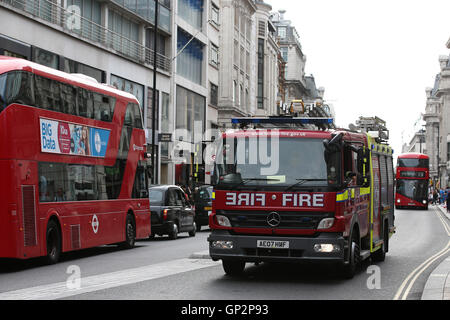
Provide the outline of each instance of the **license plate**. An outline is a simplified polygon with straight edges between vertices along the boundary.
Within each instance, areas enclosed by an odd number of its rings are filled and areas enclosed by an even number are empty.
[[[289,247],[289,241],[282,241],[264,240],[257,240],[257,247],[260,248],[282,249],[288,249]]]

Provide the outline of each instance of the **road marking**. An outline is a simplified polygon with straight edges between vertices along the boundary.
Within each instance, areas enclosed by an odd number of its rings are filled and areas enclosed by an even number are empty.
[[[450,252],[450,240],[442,250],[426,260],[409,274],[400,287],[397,292],[393,299],[398,301],[403,291],[409,281],[409,284],[402,296],[401,300],[406,300],[407,297],[412,287],[419,276],[435,261],[444,255]],[[436,213],[441,221],[448,236],[450,236],[450,229],[447,224],[443,219],[439,210],[433,211]]]
[[[71,289],[66,282],[61,282],[1,293],[0,294],[0,300],[48,300],[59,299],[76,295],[127,285],[155,279],[210,267],[220,264],[211,260],[201,259],[191,259],[185,258],[157,264],[114,272],[81,278],[81,286],[76,289]]]

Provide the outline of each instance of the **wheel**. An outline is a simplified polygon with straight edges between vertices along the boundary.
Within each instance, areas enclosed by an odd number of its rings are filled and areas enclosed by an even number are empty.
[[[372,261],[377,262],[381,262],[385,260],[386,253],[388,250],[389,235],[388,234],[387,226],[386,224],[384,228],[383,239],[383,243],[381,248],[371,254]]]
[[[47,254],[46,259],[48,264],[54,264],[58,262],[61,254],[61,233],[58,224],[54,220],[50,220],[47,226],[46,237]]]
[[[196,224],[196,231],[199,232],[201,231],[202,224],[201,226],[200,222],[199,224]]]
[[[343,265],[342,268],[342,272],[343,276],[347,279],[349,279],[353,278],[356,273],[360,260],[360,249],[358,241],[353,237],[349,247],[349,258],[348,262]]]
[[[127,249],[132,249],[135,245],[136,234],[134,218],[131,214],[128,214],[126,220],[125,232],[126,238],[125,242],[123,243],[123,247]]]
[[[172,240],[174,240],[178,238],[178,227],[176,223],[173,223],[172,228],[172,229],[169,234],[169,238]]]
[[[197,229],[197,226],[195,222],[193,222],[193,227],[192,231],[189,232],[189,236],[191,237],[195,237]]]
[[[245,268],[245,262],[241,261],[233,260],[222,260],[222,263],[223,269],[227,275],[234,276],[241,275],[243,272]]]

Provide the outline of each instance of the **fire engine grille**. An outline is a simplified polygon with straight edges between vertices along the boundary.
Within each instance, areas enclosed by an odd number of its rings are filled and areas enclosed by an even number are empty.
[[[281,211],[275,211],[279,215],[280,221],[279,225],[275,226],[275,228],[286,229],[316,229],[320,221],[325,218],[334,216],[334,213],[314,212],[303,212]],[[232,227],[245,228],[266,228],[271,227],[268,222],[268,217],[273,211],[234,211],[228,210],[223,213],[230,220]]]
[[[29,246],[34,246],[37,244],[36,223],[35,193],[34,186],[22,186],[22,207],[23,219],[24,241],[24,245],[28,247]]]

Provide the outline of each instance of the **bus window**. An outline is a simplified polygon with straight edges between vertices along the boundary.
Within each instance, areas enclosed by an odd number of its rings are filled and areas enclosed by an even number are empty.
[[[88,118],[93,118],[93,114],[94,106],[93,102],[92,93],[85,89],[79,88],[78,89],[78,116]]]
[[[77,115],[76,106],[76,100],[77,92],[76,88],[66,84],[61,84],[61,92],[62,112],[73,115]]]
[[[127,107],[125,118],[125,122],[124,124],[131,127],[136,128],[142,129],[143,128],[141,115],[139,105],[134,103],[129,103]]]
[[[147,198],[148,196],[148,188],[146,176],[146,167],[145,162],[141,161],[138,165],[136,172],[135,179],[133,187],[132,198]]]
[[[26,72],[10,72],[6,74],[0,75],[0,112],[9,105],[15,103],[27,105],[34,106],[34,96],[31,83],[32,77]]]
[[[94,119],[98,120],[111,122],[112,120],[113,114],[113,110],[112,106],[116,105],[115,104],[115,99],[111,97],[104,96],[100,94],[96,93],[93,93],[94,101]]]

